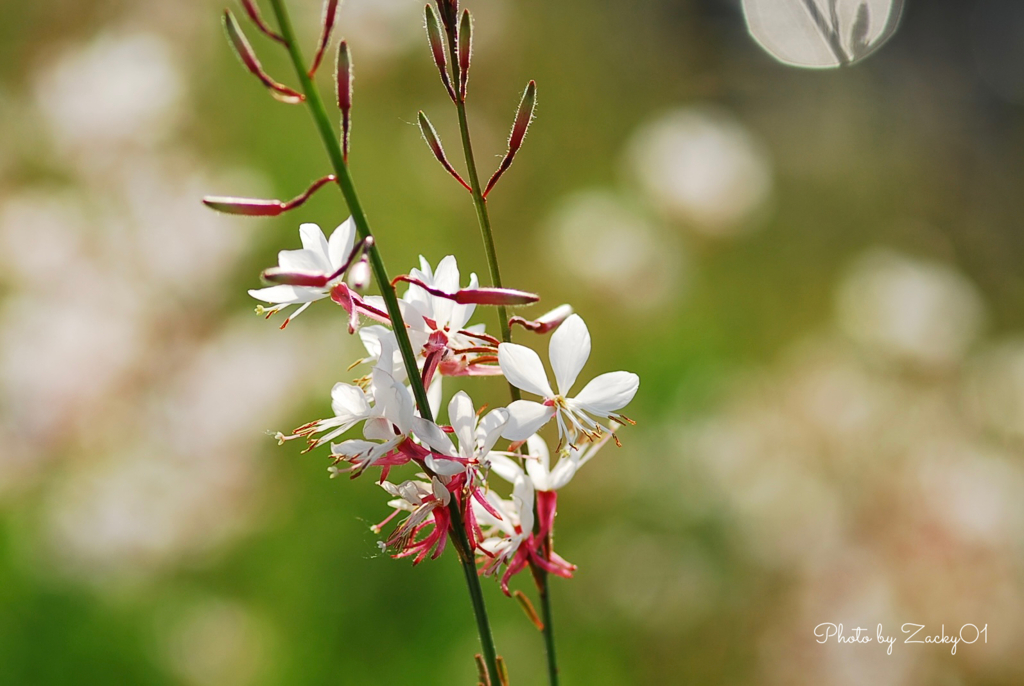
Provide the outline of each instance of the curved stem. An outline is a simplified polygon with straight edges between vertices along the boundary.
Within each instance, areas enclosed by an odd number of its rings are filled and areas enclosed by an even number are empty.
[[[459,121],[462,143],[472,195],[485,252],[492,286],[499,288],[503,287],[487,202],[483,195],[475,159],[464,98],[458,98],[455,102]],[[559,680],[548,576],[548,572],[531,562],[531,571],[538,589],[542,608],[549,686],[558,686]],[[448,31],[448,47],[455,83],[460,83],[459,62],[457,51],[457,37],[453,31]],[[498,313],[502,342],[511,343],[511,332],[507,310],[504,306],[498,306]],[[509,382],[510,395],[513,401],[521,400],[520,390]],[[536,502],[534,508],[535,531],[539,529],[540,519],[537,515]],[[550,549],[550,538],[545,547]]]
[[[339,185],[359,234],[363,239],[372,238],[372,233],[344,158],[340,143],[318,90],[308,74],[283,0],[270,0],[282,35],[286,44],[308,106],[333,167]],[[485,663],[492,683],[500,683],[496,652],[471,546],[466,535],[457,501],[453,498],[450,507],[452,522],[451,532],[462,565],[475,615]],[[385,303],[421,417],[428,420],[433,419],[429,404],[395,292],[376,243],[372,242],[369,253],[371,267]]]

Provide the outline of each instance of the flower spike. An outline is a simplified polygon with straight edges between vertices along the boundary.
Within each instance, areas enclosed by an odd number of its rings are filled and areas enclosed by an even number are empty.
[[[535,333],[542,334],[548,333],[556,328],[569,316],[573,313],[573,308],[567,304],[563,304],[538,318],[531,321],[519,316],[515,316],[509,319],[509,327],[518,324],[524,328]]]
[[[418,115],[418,121],[421,134],[433,153],[435,157],[449,174],[453,176],[466,190],[472,192],[472,188],[467,184],[449,162],[442,146],[439,136],[429,120],[421,110]]]
[[[393,286],[400,282],[404,282],[416,285],[432,295],[450,300],[463,305],[520,305],[529,304],[539,301],[540,297],[535,294],[508,288],[471,288],[461,289],[452,294],[431,286],[416,278],[406,275],[400,275],[392,279]]]
[[[287,46],[287,41],[279,34],[271,29],[262,17],[254,0],[241,0],[241,4],[252,22],[256,25],[259,30],[267,36],[283,45]]]
[[[531,80],[525,91],[519,107],[514,125],[508,141],[508,151],[494,174],[489,181],[483,195],[485,199],[489,193],[503,174],[511,165],[517,152],[521,146],[534,115],[536,103],[536,82]]]
[[[339,0],[326,0],[322,22],[322,32],[312,64],[308,72],[308,77],[313,78],[322,61],[325,52],[328,46],[335,21],[339,4]]]
[[[459,95],[460,101],[465,102],[467,94],[467,87],[471,60],[472,48],[472,19],[469,10],[465,9],[462,14],[458,36],[459,83]]]
[[[273,217],[302,205],[317,191],[323,186],[336,180],[335,175],[328,175],[317,180],[304,193],[289,201],[242,198],[218,196],[206,196],[202,202],[210,208],[223,213],[248,216],[260,216]]]
[[[230,43],[246,68],[266,86],[274,98],[285,103],[292,104],[301,103],[305,99],[302,94],[288,87],[273,80],[263,69],[252,48],[230,10],[225,10],[223,19],[223,23]]]
[[[343,158],[347,165],[348,160],[351,124],[351,113],[353,98],[353,74],[351,57],[347,42],[343,40],[338,46],[336,65],[336,92],[338,105],[342,115],[342,138]]]
[[[438,69],[442,81],[453,103],[457,101],[457,97],[452,85],[449,74],[444,42],[436,13],[431,5],[425,5],[425,26],[434,61]]]

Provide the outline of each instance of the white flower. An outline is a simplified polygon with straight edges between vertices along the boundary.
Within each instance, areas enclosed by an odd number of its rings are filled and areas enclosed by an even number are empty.
[[[486,496],[489,506],[501,516],[497,518],[485,507],[475,500],[471,501],[475,517],[485,532],[486,536],[479,546],[493,557],[485,565],[484,573],[493,573],[499,565],[508,564],[516,554],[520,547],[533,534],[534,520],[534,488],[529,479],[521,476],[515,480],[511,500],[502,500],[491,490]]]
[[[355,236],[355,224],[350,217],[335,229],[328,240],[319,226],[311,223],[301,224],[299,231],[303,247],[299,250],[288,250],[279,252],[278,267],[267,270],[266,275],[285,274],[308,277],[312,279],[334,277],[321,286],[287,285],[283,284],[247,291],[253,297],[275,306],[266,311],[273,314],[288,306],[297,305],[298,309],[290,315],[285,324],[305,310],[311,303],[329,296],[333,282],[341,280],[343,274],[336,274],[345,264],[352,252]]]
[[[522,456],[526,471],[508,454],[495,453],[490,457],[491,468],[494,473],[513,484],[522,476],[528,476],[536,490],[542,492],[557,491],[570,482],[580,468],[594,456],[613,434],[607,432],[600,440],[586,444],[582,447],[570,446],[561,451],[557,464],[552,470],[548,447],[544,440],[536,434],[529,437],[527,444],[528,454]],[[619,427],[615,422],[609,427],[612,432]]]
[[[458,449],[447,434],[435,425],[418,427],[417,436],[435,452],[456,459],[450,460],[441,459],[429,454],[425,459],[426,466],[436,473],[445,476],[451,476],[461,473],[472,463],[486,464],[489,460],[492,450],[508,421],[509,416],[507,410],[500,408],[493,410],[482,418],[478,418],[470,396],[461,390],[451,400],[448,407],[449,419],[458,442]]]
[[[553,417],[557,419],[560,443],[567,438],[574,445],[580,435],[593,440],[610,431],[593,419],[617,419],[615,412],[624,407],[632,400],[639,387],[639,378],[636,374],[620,371],[605,373],[593,379],[574,397],[568,396],[591,351],[591,336],[582,318],[573,314],[553,333],[549,346],[549,358],[555,375],[558,392],[552,390],[540,358],[533,350],[520,345],[504,343],[499,346],[499,364],[507,380],[516,387],[543,398],[542,402],[519,400],[508,405],[510,420],[502,436],[513,441],[525,440],[535,433]]]
[[[432,295],[417,285],[411,284],[401,300],[411,305],[423,319],[423,325],[429,330],[457,332],[465,327],[475,310],[476,304],[458,304],[450,299]],[[460,274],[455,256],[448,255],[439,262],[436,270],[432,270],[425,258],[420,255],[420,269],[412,269],[409,276],[418,280],[429,286],[448,293],[455,293],[460,290]],[[479,287],[477,275],[472,273],[467,288],[474,289]],[[421,322],[409,321],[410,327],[417,327]]]
[[[364,390],[356,386],[339,382],[332,389],[332,407],[335,417],[317,420],[298,428],[288,437],[279,432],[276,436],[280,444],[295,438],[307,437],[309,444],[304,453],[318,447],[341,435],[360,422],[364,421],[374,415],[374,411]],[[314,434],[325,433],[318,438],[314,438]]]

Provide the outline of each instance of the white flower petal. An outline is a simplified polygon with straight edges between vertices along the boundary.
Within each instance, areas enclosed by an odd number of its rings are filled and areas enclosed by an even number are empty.
[[[578,452],[572,451],[569,455],[561,457],[558,463],[550,474],[547,489],[537,489],[555,491],[565,486],[574,476],[579,466]]]
[[[550,455],[545,441],[535,434],[527,439],[528,458],[524,460],[526,469],[537,490],[552,490],[550,484]]]
[[[512,498],[518,512],[521,530],[525,536],[532,532],[534,521],[534,513],[533,511],[535,490],[531,481],[527,478],[520,476],[514,484]]]
[[[515,483],[516,479],[522,476],[524,473],[522,469],[516,461],[504,455],[498,454],[492,454],[489,458],[491,472],[496,474],[501,478],[511,483]]]
[[[310,251],[326,262],[328,261],[328,255],[329,249],[328,242],[322,230],[317,224],[311,223],[304,223],[299,227],[300,238],[304,249]]]
[[[475,411],[471,398],[464,391],[460,391],[452,397],[448,407],[448,414],[449,422],[454,430],[459,442],[459,452],[463,457],[472,458],[475,454],[475,439],[474,432],[477,422]]]
[[[332,409],[337,417],[367,417],[370,413],[370,406],[367,400],[366,395],[362,389],[354,385],[338,382],[332,389]]]
[[[591,338],[587,326],[579,315],[573,314],[562,323],[551,336],[549,347],[549,358],[553,369],[560,394],[567,395],[589,357],[591,352]]]
[[[479,422],[475,434],[475,446],[476,454],[487,454],[492,450],[509,420],[509,412],[504,408],[496,408],[485,415]]]
[[[413,420],[413,432],[415,436],[432,450],[445,455],[455,456],[458,454],[453,444],[446,434],[433,422],[424,419],[416,416]]]
[[[283,271],[318,275],[327,274],[329,266],[326,262],[326,258],[311,250],[303,249],[301,250],[290,250],[280,251],[278,255],[279,266]]]
[[[378,366],[372,371],[373,394],[377,408],[382,409],[384,417],[394,424],[403,435],[410,433],[414,411],[413,401],[407,388],[402,384],[396,381],[392,375]]]
[[[312,302],[326,297],[325,293],[312,288],[287,285],[277,285],[260,289],[249,289],[248,294],[256,299],[273,304],[295,304]]]
[[[454,476],[463,472],[466,470],[466,465],[454,460],[448,460],[435,457],[433,454],[429,454],[424,460],[425,465],[432,471],[441,476]]]
[[[509,414],[509,420],[502,433],[503,437],[512,441],[526,440],[548,422],[555,413],[555,409],[536,402],[520,400],[512,403],[506,408]]]
[[[475,311],[476,304],[469,304],[463,305],[455,304],[451,310],[449,325],[453,330],[463,329]],[[475,289],[479,287],[479,280],[476,274],[472,272],[467,288],[471,289]],[[456,291],[460,288],[457,286]]]
[[[639,377],[633,373],[621,371],[602,374],[590,381],[572,401],[573,405],[598,416],[606,416],[626,406],[634,397],[639,387]]]
[[[511,384],[527,392],[546,398],[553,397],[553,393],[548,382],[543,365],[537,353],[530,349],[520,345],[511,343],[504,343],[499,346],[498,354],[500,366],[503,374]]]
[[[351,252],[354,244],[355,235],[356,231],[353,219],[351,217],[338,226],[331,235],[327,245],[327,254],[331,267],[332,273],[341,267]]]

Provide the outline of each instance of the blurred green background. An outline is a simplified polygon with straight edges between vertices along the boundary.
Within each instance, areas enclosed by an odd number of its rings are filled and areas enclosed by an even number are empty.
[[[552,582],[564,684],[1017,684],[1024,678],[1024,238],[1019,219],[1024,209],[1024,10],[1009,0],[910,2],[891,42],[849,70],[811,71],[782,66],[750,38],[737,0],[469,0],[478,23],[469,112],[484,175],[500,156],[523,86],[536,78],[540,105],[526,144],[490,202],[506,284],[574,305],[595,334],[589,373],[628,368],[643,379],[620,450],[606,449],[561,493],[557,549],[580,568],[574,580]],[[272,101],[232,56],[219,29],[220,4],[208,2],[0,0],[0,599],[0,684],[169,684],[233,686],[474,682],[475,638],[467,595],[452,555],[417,567],[381,556],[368,526],[387,515],[383,494],[370,480],[327,480],[325,455],[279,446],[265,434],[329,414],[328,389],[362,353],[335,307],[315,307],[283,331],[256,316],[247,293],[281,248],[295,248],[297,223],[312,220],[329,230],[347,217],[340,196],[329,188],[293,214],[267,221],[217,217],[198,204],[203,194],[292,197],[328,168],[306,111]],[[392,273],[454,253],[466,272],[487,273],[471,205],[423,146],[414,118],[424,108],[458,161],[457,125],[421,35],[422,1],[347,0],[337,29],[352,45],[357,76],[351,167]],[[485,588],[498,644],[516,685],[544,683],[542,641],[516,605],[488,581]],[[905,621],[952,633],[966,623],[990,627],[987,644],[940,646],[818,645],[812,631],[823,621],[899,633]],[[315,44],[320,3],[295,0],[291,12],[309,46]],[[291,83],[284,53],[249,30],[267,71]],[[501,405],[503,387],[481,380],[473,396]]]

